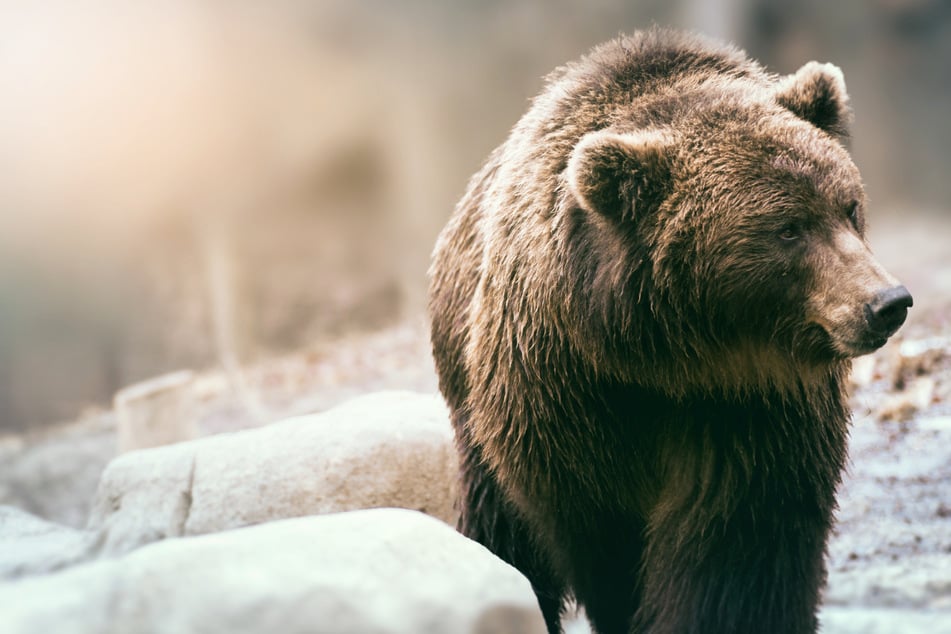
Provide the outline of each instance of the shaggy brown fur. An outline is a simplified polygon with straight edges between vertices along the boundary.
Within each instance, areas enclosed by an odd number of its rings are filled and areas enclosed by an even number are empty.
[[[878,348],[902,321],[911,297],[873,259],[864,240],[864,195],[858,173],[841,143],[849,113],[842,75],[834,66],[810,63],[790,77],[776,78],[733,48],[674,32],[656,30],[609,42],[551,75],[544,91],[471,183],[436,248],[431,285],[432,341],[442,390],[450,406],[462,460],[462,530],[523,571],[532,581],[551,632],[558,632],[563,599],[573,593],[598,632],[807,632],[816,630],[815,610],[824,575],[823,553],[846,449],[848,415],[842,384],[849,358]]]

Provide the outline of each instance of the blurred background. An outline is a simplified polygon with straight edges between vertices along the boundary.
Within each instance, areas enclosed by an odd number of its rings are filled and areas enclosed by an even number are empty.
[[[0,432],[19,432],[75,417],[86,408],[107,406],[118,388],[173,369],[253,364],[352,334],[422,319],[428,258],[433,242],[473,172],[517,120],[549,71],[609,37],[655,24],[694,29],[735,42],[776,73],[790,73],[810,59],[837,63],[844,71],[855,112],[852,147],[872,201],[873,242],[889,266],[902,263],[928,284],[928,258],[951,259],[951,235],[946,218],[951,187],[951,3],[941,0],[641,0],[444,0],[274,0],[264,3],[236,0],[0,0]],[[947,275],[929,286],[926,295],[951,296]],[[910,284],[919,304],[930,299]]]

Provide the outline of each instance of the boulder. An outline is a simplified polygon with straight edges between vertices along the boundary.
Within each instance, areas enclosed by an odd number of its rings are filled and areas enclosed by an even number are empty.
[[[110,414],[94,414],[74,423],[28,438],[18,438],[16,444],[0,441],[0,505],[10,505],[57,523],[81,529],[87,525],[94,495],[104,467],[116,456],[116,434],[114,417]]]
[[[102,535],[103,554],[110,555],[122,554],[149,543],[171,537],[185,536],[185,522],[192,503],[192,484],[198,446],[203,443],[214,443],[216,437],[121,454],[107,465],[100,479],[88,525],[89,530]]]
[[[0,580],[56,571],[83,562],[96,552],[97,540],[94,534],[77,530],[51,523],[11,506],[0,506]]]
[[[195,400],[193,390],[194,372],[183,370],[153,378],[122,389],[114,396],[114,408],[117,420],[118,451],[122,452],[170,444],[192,439],[198,436]]]
[[[455,523],[456,456],[447,411],[440,396],[398,392],[381,392],[350,401],[325,413],[294,418],[260,428],[123,454],[107,466],[100,482],[88,528],[103,534],[103,552],[114,556],[163,538],[204,534],[286,518],[379,507],[398,507],[422,511],[450,523]]]
[[[480,633],[543,633],[545,626],[529,582],[520,573],[440,521],[416,512],[397,509],[377,509],[280,521],[254,527],[148,545],[123,557],[82,565],[60,573],[0,585],[0,630],[6,634],[132,632],[143,634],[188,634],[194,632],[228,632],[234,634],[306,633],[365,634]]]

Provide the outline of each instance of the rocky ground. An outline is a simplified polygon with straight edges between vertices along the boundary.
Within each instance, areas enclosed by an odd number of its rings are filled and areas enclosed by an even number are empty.
[[[838,521],[829,552],[829,582],[822,615],[825,633],[951,633],[951,266],[946,239],[935,240],[936,235],[951,237],[948,223],[914,224],[897,220],[879,229],[879,235],[892,237],[878,250],[883,261],[914,292],[916,304],[901,335],[875,355],[858,360],[853,373],[853,424],[849,467],[840,491]],[[357,395],[384,389],[404,389],[432,393],[436,387],[423,324],[410,323],[391,329],[330,344],[254,366],[243,377],[249,389],[242,398],[235,398],[228,378],[215,370],[198,376],[194,387],[199,401],[198,426],[201,436],[255,427],[290,415],[321,411]],[[67,526],[85,527],[101,472],[116,453],[115,416],[109,411],[89,413],[80,420],[31,435],[0,438],[0,502]],[[587,631],[583,621],[575,620],[568,629],[574,634]]]
[[[306,352],[273,359],[248,368],[242,378],[247,390],[236,396],[233,383],[226,374],[215,369],[198,375],[193,386],[198,400],[196,416],[199,435],[204,436],[256,427],[297,415],[323,411],[362,394],[387,389],[434,393],[438,390],[425,329],[421,319],[388,329],[315,346]],[[116,453],[116,420],[113,411],[90,411],[78,420],[49,427],[32,434],[0,436],[0,503],[16,506],[37,515],[75,528],[85,526],[100,473]]]
[[[853,399],[854,421],[851,438],[850,465],[840,490],[838,522],[830,547],[830,574],[826,597],[828,630],[839,632],[951,632],[951,256],[951,224],[944,218],[928,223],[913,219],[893,218],[871,236],[881,258],[913,292],[916,303],[900,336],[877,354],[857,361],[853,374],[854,390]]]

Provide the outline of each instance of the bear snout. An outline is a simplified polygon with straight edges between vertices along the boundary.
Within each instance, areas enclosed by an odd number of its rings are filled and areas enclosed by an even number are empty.
[[[865,304],[864,311],[866,320],[870,333],[877,337],[887,338],[896,332],[906,319],[908,310],[913,304],[913,298],[905,286],[899,285],[879,292],[871,302]]]
[[[816,265],[818,273],[814,290],[808,301],[810,321],[820,326],[827,334],[834,350],[839,354],[849,357],[861,356],[877,350],[903,325],[913,301],[910,292],[876,260],[866,244],[852,231],[840,231],[831,241],[818,251],[819,259]]]

